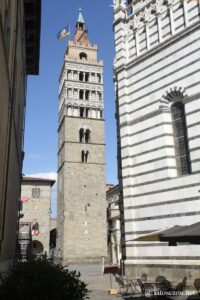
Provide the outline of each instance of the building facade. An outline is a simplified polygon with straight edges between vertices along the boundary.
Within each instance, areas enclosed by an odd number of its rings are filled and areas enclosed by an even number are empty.
[[[107,210],[107,215],[108,237],[108,247],[109,261],[113,264],[118,264],[120,267],[121,259],[121,222],[120,213],[119,192],[119,185],[115,185],[108,189],[106,193],[107,205],[108,205]]]
[[[12,264],[15,253],[17,228],[17,220],[18,206],[20,194],[22,164],[24,155],[23,148],[24,120],[24,116],[26,101],[26,79],[28,74],[38,74],[39,66],[40,25],[40,0],[34,0],[30,1],[22,0],[15,0],[11,1],[0,1],[0,64],[1,68],[0,75],[0,148],[0,269],[7,268],[8,265]]]
[[[116,57],[114,64],[117,102],[117,116],[119,140],[120,168],[120,179],[124,210],[123,229],[124,240],[122,247],[124,264],[126,273],[136,277],[144,273],[153,278],[157,275],[164,275],[169,278],[182,278],[184,274],[191,280],[198,277],[200,272],[200,247],[196,245],[179,245],[175,247],[169,247],[167,243],[151,242],[137,242],[132,239],[154,231],[175,225],[188,225],[198,221],[200,213],[200,137],[199,133],[200,125],[200,62],[199,58],[200,52],[199,42],[200,30],[200,1],[160,0],[132,1],[114,0],[114,26]]]
[[[22,217],[20,219],[20,223],[31,223],[32,239],[32,253],[36,255],[45,254],[49,255],[50,242],[51,220],[51,188],[56,181],[48,179],[41,178],[27,177],[23,177],[21,189],[21,206],[20,213]]]
[[[90,43],[81,10],[80,9],[76,27],[76,31],[73,40],[68,42],[68,44],[60,77],[59,110],[59,123],[58,134],[59,138],[58,159],[58,192],[57,255],[64,262],[70,263],[89,262],[96,262],[101,261],[101,256],[107,256],[107,243],[106,238],[107,234],[106,217],[106,195],[105,172],[105,157],[104,124],[103,113],[104,109],[103,98],[103,62],[97,60],[97,46]]]

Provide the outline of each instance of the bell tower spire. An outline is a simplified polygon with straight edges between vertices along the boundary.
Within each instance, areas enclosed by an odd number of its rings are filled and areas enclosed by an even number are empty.
[[[83,30],[85,26],[85,22],[82,14],[82,10],[80,7],[79,10],[78,20],[76,24],[77,29],[78,28],[82,28]]]
[[[82,10],[83,9],[79,8],[78,21],[77,19],[76,26],[76,30],[75,35],[73,41],[74,43],[78,43],[82,45],[88,46],[90,43],[89,39],[87,35],[87,31],[84,19],[82,14]]]

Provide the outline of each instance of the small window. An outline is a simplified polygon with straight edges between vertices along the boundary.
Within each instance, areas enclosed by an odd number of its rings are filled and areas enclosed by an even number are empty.
[[[85,73],[85,81],[88,82],[89,80],[89,73]]]
[[[84,107],[80,107],[80,117],[84,117]]]
[[[81,144],[83,141],[84,134],[84,130],[82,127],[79,131],[79,138]]]
[[[88,143],[89,143],[90,139],[90,131],[88,128],[85,133],[85,142]]]
[[[32,191],[32,198],[39,198],[40,196],[40,188],[33,188]]]
[[[88,118],[89,117],[89,113],[90,109],[89,107],[86,107],[86,118]]]
[[[84,96],[84,91],[82,90],[79,91],[79,96],[80,100],[83,100]]]
[[[87,54],[83,52],[82,51],[79,55],[80,59],[82,60],[83,59],[87,59]]]
[[[182,102],[177,102],[171,107],[172,117],[173,131],[174,137],[175,151],[178,174],[183,175],[190,174],[191,172],[191,167],[189,155],[189,151],[187,135],[187,131],[185,115],[184,106]]]
[[[87,150],[82,150],[81,153],[81,161],[85,163],[89,160],[88,159],[89,151]]]
[[[89,100],[89,90],[86,90],[85,95],[85,100]]]
[[[67,73],[67,78],[70,79],[72,78],[72,74],[71,70],[68,70]]]
[[[83,81],[84,76],[82,71],[81,73],[80,71],[79,76],[79,81]]]
[[[101,76],[102,75],[98,74],[97,73],[98,83],[101,83]]]

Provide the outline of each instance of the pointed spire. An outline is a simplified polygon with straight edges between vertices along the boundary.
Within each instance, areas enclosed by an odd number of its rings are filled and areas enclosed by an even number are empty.
[[[89,39],[87,35],[87,31],[85,22],[83,18],[82,11],[81,7],[80,9],[79,7],[79,12],[78,19],[76,23],[76,32],[73,41],[74,43],[78,43],[86,46],[90,44]]]
[[[80,7],[79,9],[78,22],[79,23],[85,24],[82,13],[82,9]]]

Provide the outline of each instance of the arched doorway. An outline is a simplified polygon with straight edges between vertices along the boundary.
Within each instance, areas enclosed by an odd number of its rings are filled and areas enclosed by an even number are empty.
[[[44,248],[41,242],[37,240],[33,240],[32,243],[32,252],[34,255],[41,254],[43,253],[44,249]]]

